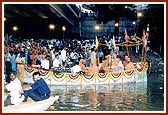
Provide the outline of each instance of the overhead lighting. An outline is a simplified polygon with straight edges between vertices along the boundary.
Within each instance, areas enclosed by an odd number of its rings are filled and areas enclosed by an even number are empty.
[[[96,28],[94,29],[99,30],[100,27],[98,25],[94,27]]]
[[[118,27],[119,25],[119,23],[115,23],[115,27]]]
[[[13,26],[13,30],[16,31],[18,30],[18,27],[17,26]]]
[[[65,31],[66,29],[66,27],[64,26],[62,26],[62,30]]]
[[[50,24],[49,27],[49,29],[53,30],[54,28],[55,30],[55,25],[54,24]]]
[[[138,17],[142,17],[142,12],[138,12],[137,15]]]
[[[137,23],[134,21],[131,23],[134,25]]]
[[[44,19],[48,19],[48,17],[43,15],[40,16]]]

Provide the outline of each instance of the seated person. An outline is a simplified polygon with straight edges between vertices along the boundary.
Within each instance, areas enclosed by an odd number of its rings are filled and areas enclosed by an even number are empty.
[[[86,71],[85,62],[84,61],[86,60],[80,59],[79,66],[80,66],[82,70]]]
[[[92,65],[88,68],[88,72],[91,73],[99,73],[99,68],[97,66],[96,62],[93,61],[91,64]]]
[[[124,57],[123,66],[125,67],[128,63],[128,61],[127,61],[129,57],[130,56],[126,55]]]
[[[108,69],[106,65],[106,60],[102,60],[102,63],[100,68],[101,68],[106,72],[108,72]]]
[[[114,67],[119,71],[124,69],[124,67],[122,63],[122,61],[121,61],[119,56],[117,56],[112,62],[112,67]]]
[[[45,58],[41,60],[41,68],[46,69],[44,70],[49,70],[50,66],[49,68],[50,63],[49,60],[49,55],[47,55],[44,57]]]
[[[134,66],[129,57],[127,60],[127,63],[124,68],[125,70],[129,70],[134,69]]]
[[[53,61],[53,67],[55,68],[59,68],[60,66],[59,55],[57,54],[56,53],[55,58]]]
[[[40,77],[40,73],[38,72],[34,72],[33,75],[34,84],[33,84],[30,86],[24,89],[24,94],[25,98],[24,102],[26,102],[28,97],[29,97],[33,100],[35,101],[39,101],[47,99],[50,97],[50,90],[47,84],[44,80],[44,79]]]
[[[71,68],[71,72],[75,74],[76,73],[80,72],[82,69],[79,65],[79,63],[80,62],[76,61],[74,66]]]
[[[112,66],[118,66],[120,59],[119,58],[115,58],[112,62]]]
[[[6,87],[7,91],[10,91],[10,95],[8,96],[7,97],[4,104],[6,105],[4,106],[13,105],[11,104],[16,105],[17,105],[21,103],[24,99],[25,98],[23,94],[22,96],[23,89],[22,91],[22,86],[20,81],[17,77],[17,73],[15,72],[11,72],[10,75],[10,79],[11,79],[10,83],[6,84],[5,85],[5,89]]]

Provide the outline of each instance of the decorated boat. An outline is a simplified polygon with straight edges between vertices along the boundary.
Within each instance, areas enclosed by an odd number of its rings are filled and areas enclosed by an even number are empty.
[[[27,66],[25,67],[24,76],[24,82],[31,83],[33,83],[32,75],[34,71],[39,71],[41,75],[49,85],[60,84],[64,85],[73,84],[81,84],[79,85],[88,84],[102,84],[121,83],[128,83],[132,82],[135,83],[142,82],[146,82],[147,80],[147,74],[148,64],[146,61],[146,44],[147,38],[148,36],[144,34],[143,39],[140,38],[136,36],[133,36],[126,40],[126,42],[120,43],[113,43],[112,46],[112,52],[114,51],[114,47],[117,46],[125,46],[128,54],[129,55],[128,51],[128,47],[133,46],[137,46],[142,45],[142,58],[141,62],[138,62],[134,63],[134,69],[129,70],[111,71],[115,69],[111,68],[110,67],[109,72],[105,73],[92,73],[82,72],[82,71],[77,74],[74,74],[70,72],[70,68],[64,69],[64,72],[62,72],[62,69],[60,70],[51,69],[49,70],[38,69],[37,67]],[[96,48],[100,45],[106,45],[107,47],[107,44],[100,44],[98,41],[97,36],[96,39]],[[132,43],[132,39],[136,39],[136,41]],[[113,41],[115,41],[114,38],[113,36]],[[127,33],[126,36],[125,38],[127,38]]]

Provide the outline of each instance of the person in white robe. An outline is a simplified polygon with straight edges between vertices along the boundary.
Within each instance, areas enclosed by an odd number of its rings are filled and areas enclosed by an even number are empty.
[[[19,105],[24,99],[25,98],[23,94],[22,96],[23,91],[22,86],[20,81],[17,77],[17,76],[16,72],[11,72],[10,74],[11,82],[7,84],[5,84],[5,86],[6,90],[10,92],[9,96],[7,96],[7,97],[4,104],[6,104],[3,106],[14,105]]]

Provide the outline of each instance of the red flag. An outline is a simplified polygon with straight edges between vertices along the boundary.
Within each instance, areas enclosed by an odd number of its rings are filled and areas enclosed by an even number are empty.
[[[128,43],[128,35],[125,27],[125,42]]]
[[[143,30],[143,44],[145,48],[147,44],[146,33],[145,35],[145,30]]]

